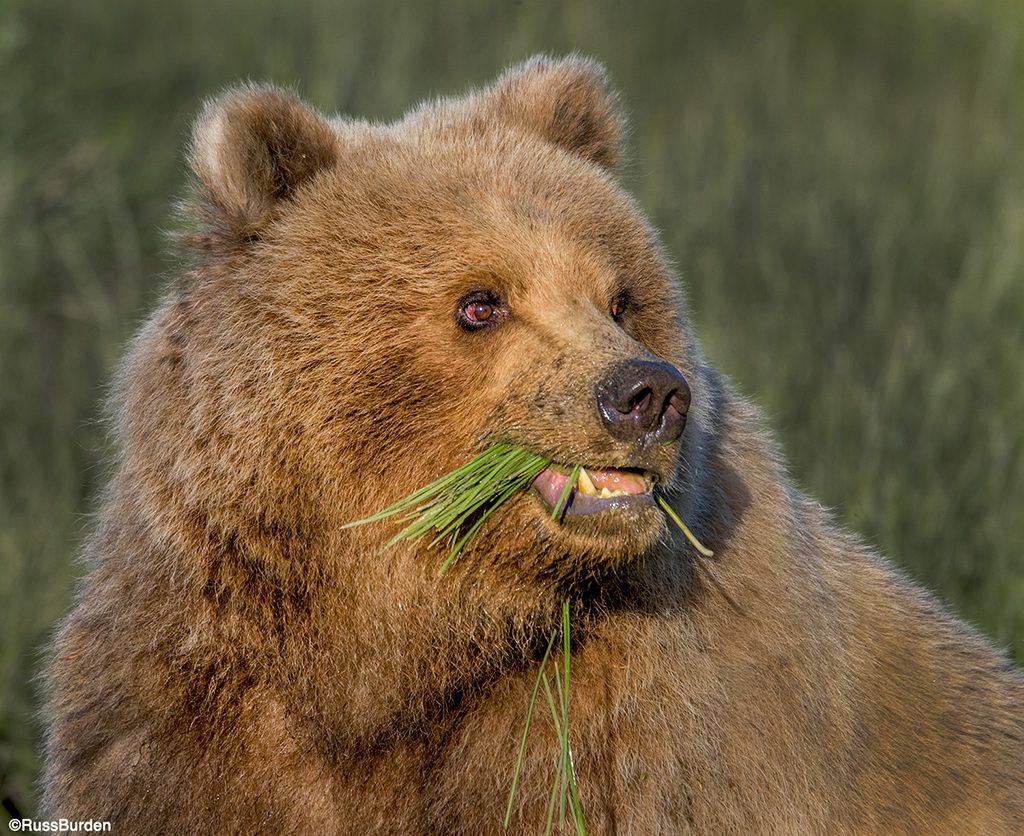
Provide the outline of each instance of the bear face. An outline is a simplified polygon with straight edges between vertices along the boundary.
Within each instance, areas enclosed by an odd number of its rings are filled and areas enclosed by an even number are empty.
[[[268,381],[252,387],[267,428],[294,427],[292,444],[277,455],[293,464],[303,495],[315,494],[329,528],[370,514],[467,460],[494,441],[511,441],[557,463],[537,481],[537,490],[512,499],[491,535],[520,568],[526,551],[550,575],[552,562],[578,560],[614,562],[641,554],[667,533],[664,517],[651,500],[651,486],[676,489],[680,447],[691,443],[703,421],[699,400],[690,409],[688,380],[694,380],[696,359],[679,297],[653,232],[613,178],[620,123],[596,67],[583,61],[553,62],[540,59],[509,73],[487,92],[421,109],[393,127],[325,119],[290,97],[266,88],[236,92],[209,106],[197,128],[192,160],[223,238],[210,248],[215,260],[231,259],[230,278],[196,287],[192,298],[217,325],[216,358],[225,356],[225,331],[237,362],[259,362]],[[559,523],[549,516],[570,467],[579,463],[613,488],[622,484],[636,495],[604,500],[579,497]],[[654,400],[645,413],[628,400]],[[479,550],[490,560],[494,543]],[[692,430],[679,440],[685,420]]]

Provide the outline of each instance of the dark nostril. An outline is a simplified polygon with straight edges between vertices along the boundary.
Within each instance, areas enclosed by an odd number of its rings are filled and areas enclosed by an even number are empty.
[[[675,441],[684,429],[690,401],[690,392],[686,381],[675,367],[662,361],[628,360],[613,365],[595,386],[595,394],[600,415],[609,433],[618,439],[647,443]]]
[[[691,394],[690,389],[684,378],[682,378],[682,386],[674,391],[669,401],[669,403],[676,411],[685,416],[688,412],[691,400]]]
[[[647,409],[653,394],[649,388],[644,388],[632,396],[629,401],[625,411],[627,414],[638,410],[643,411]]]

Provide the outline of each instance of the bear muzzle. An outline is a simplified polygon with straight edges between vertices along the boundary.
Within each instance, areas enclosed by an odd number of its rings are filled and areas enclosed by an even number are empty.
[[[602,422],[610,435],[618,440],[632,442],[642,450],[656,443],[670,443],[679,439],[685,427],[691,398],[690,389],[684,377],[674,366],[663,361],[631,359],[618,362],[611,366],[595,386],[595,399]]]

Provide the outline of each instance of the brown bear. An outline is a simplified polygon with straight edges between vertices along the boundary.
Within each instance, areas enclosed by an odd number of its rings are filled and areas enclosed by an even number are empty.
[[[706,363],[655,233],[615,178],[623,122],[598,64],[540,57],[510,70],[488,89],[424,104],[393,125],[323,116],[279,89],[243,86],[209,104],[197,121],[190,159],[200,188],[190,238],[194,261],[134,341],[113,398],[120,457],[87,552],[91,570],[52,653],[45,795],[47,815],[110,820],[116,833],[499,833],[540,658],[568,600],[572,618],[570,736],[584,822],[590,833],[1010,833],[1024,829],[1024,682],[1005,657],[848,533],[794,487],[757,412]],[[554,463],[492,515],[447,572],[437,575],[445,550],[426,541],[387,547],[395,522],[345,528],[503,440],[536,451]],[[509,828],[518,833],[543,832],[559,749],[550,712],[539,711],[530,730]],[[572,488],[563,518],[553,519],[550,505],[575,464],[585,466],[595,489]],[[715,554],[701,558],[654,503],[656,490]]]

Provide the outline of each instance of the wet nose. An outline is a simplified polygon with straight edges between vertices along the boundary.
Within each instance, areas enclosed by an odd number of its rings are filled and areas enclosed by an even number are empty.
[[[595,394],[599,413],[609,433],[617,439],[646,444],[675,441],[680,437],[685,426],[690,400],[690,389],[681,373],[673,366],[665,362],[644,360],[628,360],[615,363],[595,386]]]

